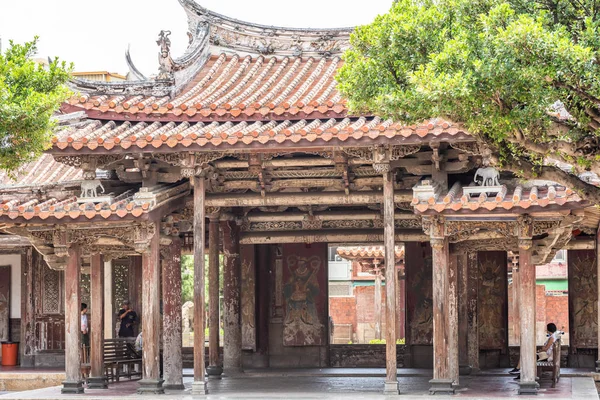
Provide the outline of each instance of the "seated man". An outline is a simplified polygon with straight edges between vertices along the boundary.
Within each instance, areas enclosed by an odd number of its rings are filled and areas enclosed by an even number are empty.
[[[557,326],[553,323],[549,323],[547,326],[547,339],[544,345],[540,351],[536,353],[536,361],[544,361],[553,362],[553,353],[554,343],[559,339],[563,332],[557,331]],[[520,361],[516,368],[508,372],[511,374],[517,374],[515,380],[520,379]]]

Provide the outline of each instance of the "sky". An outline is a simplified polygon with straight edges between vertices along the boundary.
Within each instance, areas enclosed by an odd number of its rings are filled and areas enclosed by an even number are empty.
[[[106,71],[124,74],[128,72],[124,54],[129,45],[134,64],[147,76],[155,74],[158,68],[158,48],[156,41],[160,30],[171,30],[172,54],[176,57],[182,54],[187,44],[187,18],[178,0],[32,0],[25,1],[0,0],[0,36],[3,48],[7,47],[9,39],[20,42],[30,41],[36,34],[40,37],[38,54],[43,57],[57,57],[75,63],[75,71]],[[300,1],[280,0],[195,0],[201,5],[218,13],[242,20],[269,25],[318,28],[355,26],[370,23],[376,15],[387,12],[393,0],[304,0]]]

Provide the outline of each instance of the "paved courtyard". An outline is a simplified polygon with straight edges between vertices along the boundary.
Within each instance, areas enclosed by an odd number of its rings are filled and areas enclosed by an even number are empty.
[[[210,380],[208,384],[209,394],[206,399],[346,399],[390,399],[399,397],[382,395],[383,380],[376,371],[362,370],[351,370],[339,371],[335,374],[326,372],[296,370],[272,372],[250,371],[237,377],[227,377],[220,380]],[[589,377],[563,376],[556,388],[551,388],[548,380],[541,380],[541,389],[538,396],[526,397],[517,395],[518,384],[511,377],[492,373],[461,377],[461,385],[455,396],[435,396],[435,398],[476,399],[501,398],[512,397],[521,399],[530,398],[573,399],[599,399],[593,379]],[[0,395],[0,400],[27,399],[84,399],[88,400],[114,398],[141,399],[174,399],[181,400],[193,398],[190,393],[192,378],[187,376],[183,379],[187,390],[169,392],[161,396],[136,395],[138,385],[136,381],[128,381],[110,385],[109,390],[86,390],[85,395],[61,395],[60,386],[22,392],[11,392]],[[421,399],[430,397],[428,393],[430,375],[418,370],[411,370],[399,376],[401,399]]]

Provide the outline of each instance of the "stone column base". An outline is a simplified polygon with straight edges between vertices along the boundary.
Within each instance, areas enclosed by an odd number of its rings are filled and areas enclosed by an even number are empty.
[[[200,381],[194,381],[192,384],[192,395],[204,395],[208,394],[207,384],[206,381],[202,380]]]
[[[162,386],[164,381],[160,379],[143,379],[138,382],[139,386],[137,392],[139,394],[164,394],[164,390]]]
[[[177,384],[164,384],[163,382],[162,388],[166,390],[174,390],[172,391],[179,390],[185,390],[185,385],[184,387],[183,383]]]
[[[99,377],[91,377],[87,379],[87,385],[88,389],[108,389],[108,382],[106,377],[101,376]]]
[[[80,380],[78,381],[64,381],[62,382],[63,386],[61,389],[61,393],[64,394],[79,394],[84,393],[83,383],[84,382]]]
[[[397,381],[393,381],[389,382],[386,381],[384,385],[384,395],[398,395],[399,393],[399,384]]]
[[[221,379],[221,375],[223,374],[223,368],[219,366],[213,366],[209,365],[206,369],[207,374],[209,379]]]
[[[452,379],[433,379],[428,382],[432,385],[429,390],[430,395],[441,394],[451,395],[455,394],[455,388],[454,383]]]
[[[535,381],[525,381],[521,380],[519,383],[519,387],[518,392],[519,395],[536,395],[538,392],[539,384]]]
[[[243,374],[243,372],[242,368],[236,367],[228,367],[223,369],[223,375],[230,377],[234,377]]]
[[[469,365],[459,365],[459,375],[463,375],[462,376],[466,375],[470,375],[472,372],[472,367]]]

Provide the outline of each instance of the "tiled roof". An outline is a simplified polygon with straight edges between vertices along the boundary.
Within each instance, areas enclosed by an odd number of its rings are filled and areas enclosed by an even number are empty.
[[[49,197],[38,194],[34,194],[27,197],[10,195],[0,195],[0,219],[5,216],[12,220],[19,218],[30,220],[37,218],[44,220],[52,218],[58,220],[73,220],[81,217],[88,220],[95,219],[124,218],[128,216],[139,217],[150,212],[170,197],[185,193],[189,188],[189,183],[182,184],[158,185],[143,192],[133,188],[114,196],[110,202],[104,201],[82,200],[74,195],[63,197]]]
[[[69,104],[79,109],[86,109],[90,117],[96,118],[122,120],[127,119],[196,121],[217,120],[222,121],[239,120],[290,119],[334,117],[345,116],[347,111],[345,103],[336,88],[335,74],[341,63],[340,57],[282,57],[246,56],[221,54],[212,56],[182,92],[173,98],[166,96],[129,95],[122,93],[111,95],[91,95],[83,93],[70,99]]]
[[[10,176],[4,171],[0,171],[0,188],[8,186],[13,188],[17,186],[21,187],[26,186],[41,186],[46,185],[80,181],[82,178],[82,170],[78,168],[72,167],[55,161],[52,155],[48,154],[44,154],[35,161],[23,165],[15,174],[14,178]]]
[[[385,258],[385,250],[384,246],[352,246],[350,247],[338,247],[336,251],[339,256],[351,260],[361,258]],[[404,259],[404,246],[395,246],[395,255],[396,259]]]
[[[107,150],[115,148],[172,148],[177,146],[190,147],[244,147],[250,145],[280,145],[286,142],[295,145],[309,145],[313,143],[327,143],[331,145],[361,139],[369,141],[380,139],[394,139],[394,143],[403,144],[427,142],[433,139],[440,140],[463,140],[471,138],[462,128],[437,120],[418,126],[405,126],[395,123],[390,120],[384,121],[377,117],[369,118],[362,117],[356,119],[346,118],[340,119],[285,121],[228,122],[196,123],[183,122],[179,123],[142,122],[134,123],[128,121],[118,124],[113,121],[103,123],[99,120],[91,121],[81,127],[68,127],[58,132],[53,141],[55,149],[65,149],[70,147],[76,150],[103,148]]]
[[[473,211],[477,210],[498,211],[505,211],[518,208],[525,209],[532,207],[548,207],[554,205],[562,206],[568,203],[576,203],[581,202],[581,198],[570,189],[557,185],[524,187],[519,185],[513,188],[503,185],[499,191],[490,187],[487,192],[478,186],[470,186],[466,188],[479,188],[483,192],[470,195],[460,183],[456,182],[447,193],[439,193],[435,188],[430,186],[430,181],[422,181],[420,185],[413,188],[414,196],[411,203],[416,211],[423,213],[428,211],[432,211],[441,213],[446,211],[457,212],[464,210]]]

